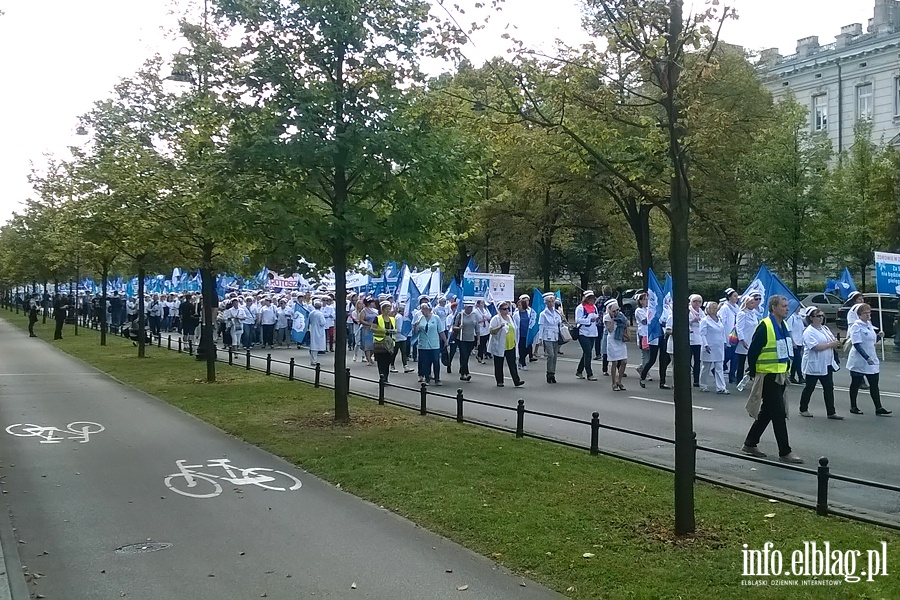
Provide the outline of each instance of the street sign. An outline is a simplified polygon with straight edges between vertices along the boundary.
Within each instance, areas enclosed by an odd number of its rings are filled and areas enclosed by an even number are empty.
[[[875,252],[876,292],[896,295],[900,295],[900,254],[895,254],[880,252]]]

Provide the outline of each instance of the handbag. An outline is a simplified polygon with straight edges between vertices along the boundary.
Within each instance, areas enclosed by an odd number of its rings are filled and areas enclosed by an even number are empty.
[[[728,336],[728,343],[731,345],[736,345],[739,341],[739,339],[735,325],[732,329]]]
[[[374,352],[379,353],[393,353],[395,347],[395,343],[394,338],[387,334],[380,340],[376,340],[374,343]]]
[[[579,339],[580,327],[577,325],[574,326],[569,328],[569,330],[570,336],[572,340],[577,340]]]
[[[562,345],[572,340],[572,336],[570,331],[568,327],[565,323],[560,323],[559,327],[558,344]]]

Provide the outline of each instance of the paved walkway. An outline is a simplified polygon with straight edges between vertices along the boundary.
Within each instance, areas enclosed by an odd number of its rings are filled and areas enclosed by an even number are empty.
[[[0,523],[0,535],[11,578],[0,574],[0,600],[11,583],[14,600],[24,600],[21,572],[32,594],[55,600],[192,598],[198,600],[269,598],[355,598],[423,600],[437,598],[522,599],[559,597],[536,584],[510,574],[492,562],[391,513],[341,491],[274,456],[238,440],[162,402],[115,381],[7,323],[0,322],[0,489],[16,530],[13,539],[8,523]]]

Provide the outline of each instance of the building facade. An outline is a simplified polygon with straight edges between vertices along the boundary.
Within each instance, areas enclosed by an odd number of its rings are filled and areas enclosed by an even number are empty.
[[[874,12],[865,29],[859,22],[842,27],[834,42],[820,46],[818,35],[798,39],[795,55],[781,56],[776,48],[761,51],[759,66],[767,73],[766,84],[777,101],[786,98],[791,92],[801,105],[808,107],[810,132],[827,135],[836,154],[852,147],[854,126],[859,119],[872,123],[872,142],[900,145],[900,0],[875,0]]]

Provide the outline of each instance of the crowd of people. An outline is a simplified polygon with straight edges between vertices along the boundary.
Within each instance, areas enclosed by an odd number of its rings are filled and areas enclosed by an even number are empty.
[[[608,376],[613,391],[625,391],[626,366],[632,342],[640,354],[640,364],[636,369],[642,389],[651,381],[651,368],[657,366],[659,389],[670,390],[666,373],[671,362],[673,310],[669,305],[661,306],[658,328],[650,326],[653,320],[646,293],[638,294],[633,341],[629,323],[609,286],[603,286],[600,297],[586,289],[570,323],[555,293],[543,295],[545,307],[538,315],[527,295],[498,303],[492,312],[482,300],[420,296],[410,308],[390,295],[348,294],[346,310],[347,344],[352,361],[376,367],[385,382],[402,367],[404,374],[416,371],[420,384],[442,386],[442,373],[457,370],[461,382],[471,381],[469,364],[473,356],[478,363],[493,362],[496,386],[505,387],[506,372],[516,388],[526,384],[520,375],[543,356],[547,384],[557,384],[558,359],[566,342],[577,341],[582,353],[573,375],[580,380],[597,381],[592,364],[599,363],[603,376]],[[874,347],[883,334],[872,325],[870,307],[859,292],[851,293],[847,341],[841,343],[825,324],[821,309],[801,306],[789,316],[787,298],[772,295],[764,318],[760,318],[761,293],[751,291],[742,297],[731,287],[717,303],[692,294],[685,308],[689,328],[693,387],[727,396],[731,385],[753,379],[747,411],[756,418],[742,448],[748,455],[764,456],[757,448],[760,434],[772,423],[782,461],[799,462],[788,445],[784,388],[789,384],[803,385],[798,414],[811,418],[810,403],[817,385],[822,387],[827,419],[843,420],[835,405],[833,374],[841,368],[841,350],[846,351],[846,367],[850,372],[850,414],[860,415],[859,390],[868,390],[878,417],[892,414],[881,403],[879,388],[879,361]],[[213,311],[223,349],[306,348],[311,366],[317,364],[322,353],[334,352],[336,320],[335,296],[324,290],[308,293],[230,292]],[[40,310],[47,310],[56,320],[55,339],[60,339],[68,315],[88,326],[104,320],[110,328],[137,327],[139,307],[136,299],[112,292],[104,312],[100,296],[34,295],[25,302],[31,335]],[[149,294],[145,299],[147,338],[178,330],[185,340],[198,341],[202,303],[199,294]]]

